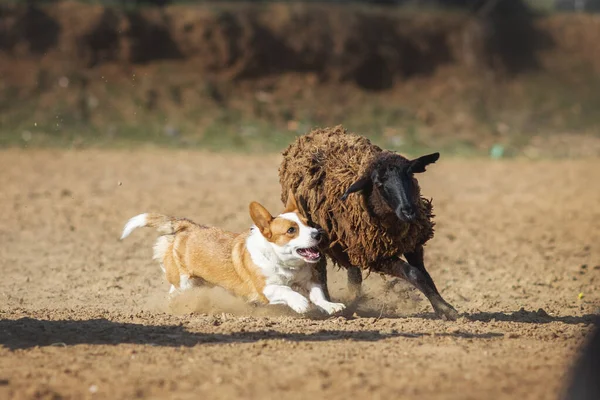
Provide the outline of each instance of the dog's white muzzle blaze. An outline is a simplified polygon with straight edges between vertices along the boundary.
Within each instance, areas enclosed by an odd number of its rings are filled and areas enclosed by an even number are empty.
[[[321,258],[321,254],[317,247],[321,237],[318,229],[313,228],[306,225],[299,219],[296,213],[286,213],[279,216],[280,217],[293,221],[297,223],[299,230],[299,235],[287,244],[292,248],[292,255],[306,263],[317,263]]]

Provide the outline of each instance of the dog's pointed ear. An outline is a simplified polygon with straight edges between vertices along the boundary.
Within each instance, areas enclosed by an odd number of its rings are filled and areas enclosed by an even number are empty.
[[[434,163],[439,159],[441,153],[438,152],[426,155],[425,155],[411,161],[410,160],[409,172],[414,173],[420,173],[425,172],[427,165]]]
[[[288,196],[284,212],[283,213],[298,211],[298,207],[297,202],[292,190],[290,189],[288,193]]]
[[[345,201],[350,194],[358,191],[366,189],[372,185],[372,181],[370,176],[364,176],[352,184],[345,192],[341,197],[340,200]]]
[[[265,238],[269,239],[272,235],[270,227],[270,224],[273,218],[269,211],[263,206],[257,202],[252,202],[249,206],[249,212],[252,220]]]

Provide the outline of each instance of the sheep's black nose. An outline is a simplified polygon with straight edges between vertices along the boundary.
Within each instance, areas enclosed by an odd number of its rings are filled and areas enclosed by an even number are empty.
[[[414,208],[409,206],[405,206],[399,208],[396,213],[400,219],[407,221],[413,221],[416,217],[416,213]]]
[[[318,242],[320,242],[322,238],[322,232],[320,230],[316,230],[311,233],[311,237],[317,241]]]

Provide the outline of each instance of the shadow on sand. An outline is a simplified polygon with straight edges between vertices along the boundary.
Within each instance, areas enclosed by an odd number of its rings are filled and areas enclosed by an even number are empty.
[[[29,348],[39,346],[65,346],[81,344],[114,345],[127,343],[169,347],[190,346],[206,343],[250,343],[262,340],[279,339],[299,342],[306,341],[331,341],[342,340],[365,341],[377,341],[396,337],[417,338],[431,335],[427,333],[406,333],[393,331],[385,334],[379,330],[353,331],[337,330],[321,330],[310,333],[288,333],[269,330],[222,333],[208,333],[188,332],[184,326],[158,326],[116,322],[105,319],[79,320],[42,320],[30,318],[23,318],[15,320],[0,320],[0,345],[12,350]],[[441,333],[437,336],[477,339],[488,339],[502,337],[503,333],[492,333],[476,334],[464,332]]]
[[[581,316],[549,316],[543,309],[539,309],[536,311],[528,311],[522,308],[520,310],[512,313],[496,312],[484,312],[468,314],[463,315],[469,320],[476,321],[489,322],[493,320],[507,322],[516,322],[523,323],[542,324],[554,322],[559,322],[567,324],[592,324],[597,316],[593,314],[588,314]]]

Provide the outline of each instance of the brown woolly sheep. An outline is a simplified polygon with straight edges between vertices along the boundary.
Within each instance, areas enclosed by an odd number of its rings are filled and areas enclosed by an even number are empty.
[[[349,289],[355,296],[359,295],[362,282],[361,268],[405,279],[422,292],[429,300],[438,316],[453,320],[458,316],[457,311],[441,297],[423,262],[423,245],[433,237],[433,218],[431,201],[422,197],[418,183],[413,174],[425,171],[425,166],[439,159],[439,153],[430,154],[413,160],[409,160],[394,152],[382,150],[363,137],[348,133],[341,125],[333,128],[317,129],[299,138],[284,151],[279,173],[284,205],[291,189],[295,195],[300,211],[312,225],[322,228],[328,239],[321,249],[334,263],[347,269]],[[326,262],[324,258],[317,267],[322,282],[326,290]],[[362,191],[362,195],[348,196],[356,191]],[[408,263],[401,259],[402,254]]]

